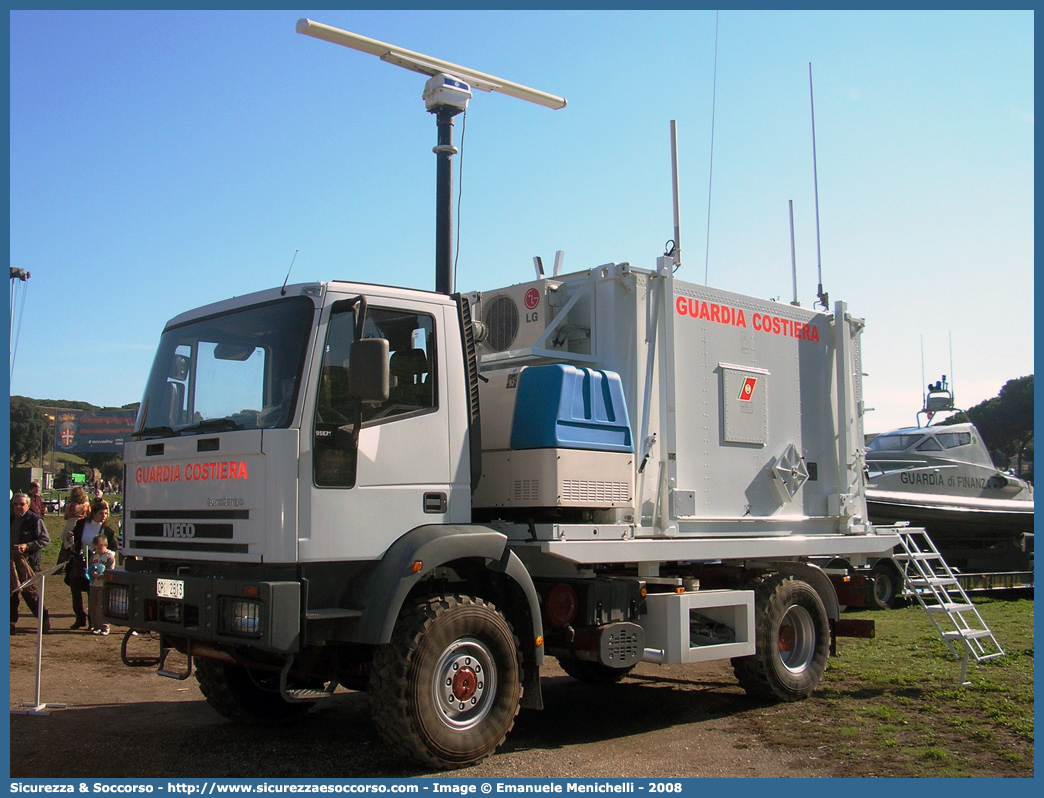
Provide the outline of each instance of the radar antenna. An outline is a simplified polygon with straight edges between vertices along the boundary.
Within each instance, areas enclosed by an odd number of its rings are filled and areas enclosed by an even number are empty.
[[[384,61],[412,71],[431,76],[425,85],[423,96],[428,111],[436,115],[438,139],[434,152],[437,157],[436,238],[436,292],[446,294],[454,293],[452,234],[452,156],[458,152],[452,142],[453,118],[466,110],[471,88],[500,93],[556,110],[565,107],[567,101],[562,98],[459,65],[306,19],[297,22],[296,32],[376,56]]]

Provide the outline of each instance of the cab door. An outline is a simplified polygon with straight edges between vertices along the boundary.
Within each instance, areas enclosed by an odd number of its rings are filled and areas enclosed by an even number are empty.
[[[447,521],[452,478],[449,448],[449,416],[441,364],[445,359],[445,345],[437,321],[442,319],[439,307],[403,300],[386,303],[373,298],[365,312],[362,337],[388,339],[390,383],[387,402],[359,404],[349,393],[349,348],[357,333],[358,303],[342,299],[328,303],[319,333],[326,338],[316,355],[314,382],[303,425],[299,477],[302,498],[299,549],[300,561],[367,560],[379,557],[396,538],[416,526]],[[354,427],[361,416],[362,422],[355,444]]]

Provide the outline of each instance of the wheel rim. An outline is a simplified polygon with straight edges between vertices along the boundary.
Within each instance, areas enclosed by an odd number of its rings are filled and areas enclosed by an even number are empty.
[[[778,653],[783,666],[792,673],[800,673],[808,667],[814,658],[816,639],[815,628],[811,614],[804,607],[793,605],[787,610],[780,623],[777,638]]]
[[[469,729],[479,724],[491,710],[496,693],[497,677],[494,659],[488,648],[481,642],[473,638],[465,638],[454,642],[441,654],[435,667],[433,683],[433,699],[439,717],[448,726],[457,730]]]

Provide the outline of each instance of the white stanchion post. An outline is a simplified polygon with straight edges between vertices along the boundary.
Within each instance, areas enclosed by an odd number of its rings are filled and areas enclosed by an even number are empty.
[[[45,603],[45,593],[46,577],[64,569],[66,563],[61,563],[47,570],[42,571],[36,574],[30,579],[18,586],[13,593],[19,592],[34,582],[39,582],[40,586],[38,604],[37,652],[35,680],[35,702],[22,702],[21,706],[28,709],[11,709],[11,715],[29,715],[46,716],[50,714],[51,709],[66,709],[66,704],[46,704],[41,702],[42,647]]]

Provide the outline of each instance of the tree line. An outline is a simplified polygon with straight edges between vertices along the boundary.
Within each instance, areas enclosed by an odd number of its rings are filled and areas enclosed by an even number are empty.
[[[946,424],[970,420],[976,426],[996,466],[1001,469],[1016,468],[1021,471],[1024,464],[1033,461],[1034,427],[1034,378],[1032,374],[1007,381],[996,397],[990,398],[947,420]]]

